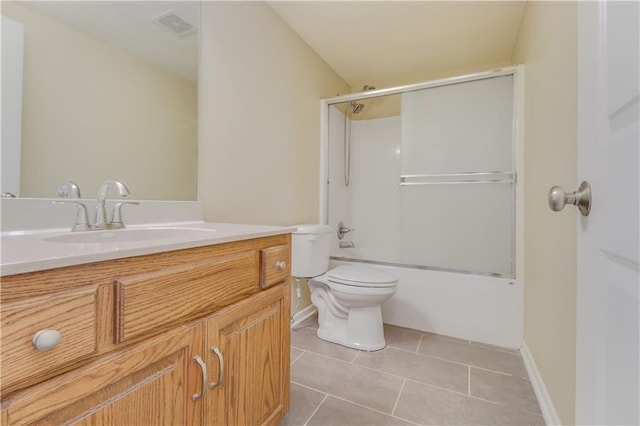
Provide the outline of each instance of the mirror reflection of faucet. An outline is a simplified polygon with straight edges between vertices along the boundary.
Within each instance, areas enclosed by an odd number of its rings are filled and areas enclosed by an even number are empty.
[[[76,221],[71,231],[83,231],[113,229],[120,229],[125,227],[122,220],[121,209],[124,204],[133,204],[138,205],[138,202],[120,202],[115,205],[112,214],[111,221],[107,221],[106,209],[105,204],[107,192],[110,186],[115,186],[118,192],[121,197],[128,197],[130,193],[127,187],[121,182],[117,180],[109,179],[103,182],[99,189],[96,204],[96,211],[94,223],[90,223],[86,206],[82,202],[74,200],[57,200],[51,201],[51,204],[77,204]],[[58,195],[63,198],[67,198],[80,199],[80,190],[78,185],[72,181],[66,181],[58,190]]]
[[[343,241],[340,241],[339,244],[339,246],[341,249],[346,248],[355,248],[355,246],[353,242],[351,241],[347,242]]]

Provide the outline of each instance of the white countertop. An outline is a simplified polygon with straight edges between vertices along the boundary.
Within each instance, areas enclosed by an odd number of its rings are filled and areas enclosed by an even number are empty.
[[[293,232],[294,227],[270,226],[203,222],[181,222],[172,224],[153,225],[152,228],[167,228],[188,230],[183,237],[177,231],[171,237],[137,241],[74,243],[47,241],[58,236],[72,234],[68,229],[56,229],[32,231],[18,231],[4,232],[0,234],[1,245],[0,258],[0,276],[5,276],[75,265],[182,249],[198,247]],[[137,226],[129,226],[124,230],[107,231],[115,233],[129,230],[149,228],[150,226]],[[88,231],[89,233],[106,231]]]

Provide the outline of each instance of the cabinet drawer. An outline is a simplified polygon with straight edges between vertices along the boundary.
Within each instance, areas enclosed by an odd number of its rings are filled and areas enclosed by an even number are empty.
[[[265,288],[283,282],[289,278],[291,269],[290,268],[290,245],[280,245],[260,250],[261,266],[260,287]]]
[[[235,254],[215,257],[211,259],[166,268],[152,272],[133,275],[116,279],[116,328],[115,338],[117,344],[142,335],[152,330],[161,331],[182,321],[194,319],[220,307],[233,303],[259,290],[258,281],[257,254],[255,250]]]
[[[33,378],[45,378],[61,368],[95,353],[97,349],[96,315],[96,286],[32,299],[28,301],[3,304],[1,312],[1,323],[2,333],[1,340],[2,354],[1,358],[2,366],[1,379],[3,392],[9,392]],[[38,350],[32,342],[33,337],[39,330],[57,330],[60,334],[59,342],[53,349],[43,352]]]

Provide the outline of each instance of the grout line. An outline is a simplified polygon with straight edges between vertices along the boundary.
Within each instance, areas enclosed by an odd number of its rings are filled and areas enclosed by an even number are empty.
[[[417,354],[416,350],[407,349],[391,345],[387,345],[383,350],[390,349],[392,349],[409,353],[423,355],[418,353]],[[379,350],[378,352],[380,352]]]
[[[394,415],[398,404],[404,388],[406,382],[406,378],[404,379],[399,392],[392,410],[391,415]]]
[[[465,393],[441,387],[431,384],[423,382],[410,378],[406,378],[406,380],[410,381],[417,384],[431,387],[432,388],[452,393],[462,396],[468,397],[470,396]]]
[[[371,367],[364,365],[355,363],[332,357],[327,355],[311,351],[309,351],[315,355],[331,360],[347,364],[350,364],[357,367],[389,376],[404,379],[410,380],[414,382],[431,386],[440,389],[445,390],[456,393],[462,395],[467,395],[464,393],[445,388],[443,388],[424,382],[408,377],[382,370]],[[426,356],[424,357],[428,358],[432,358],[437,359],[442,361],[451,362],[445,359]],[[469,368],[468,364],[452,363],[458,365],[463,365]],[[423,356],[423,354],[417,354]],[[323,393],[325,392],[319,391]]]
[[[542,414],[531,411],[524,408],[513,405],[507,403],[494,401],[471,395],[449,389],[444,388],[427,383],[421,382],[414,379],[407,378],[406,380],[408,380],[417,384],[426,386],[443,391],[451,393],[473,399],[493,404],[494,405],[512,408],[517,410],[526,412],[538,415],[542,417]]]
[[[528,380],[529,378],[525,376],[521,376],[517,374],[514,374],[502,371],[495,370],[466,362],[461,361],[457,361],[442,357],[429,354],[419,353],[417,354],[426,357],[440,360],[459,365],[462,365],[499,374],[509,376],[526,379]]]
[[[295,381],[294,380],[290,380],[291,383],[304,388],[326,395],[328,395],[328,393],[312,387]]]
[[[294,359],[290,361],[290,366],[292,365],[299,359],[303,356],[306,351],[302,350],[301,349],[302,353],[300,354]],[[297,348],[295,348],[298,350],[301,350]]]
[[[471,366],[468,366],[468,395],[471,396]]]
[[[419,350],[422,344],[424,336],[424,334],[421,334],[420,337],[418,344],[415,351],[413,352],[418,353],[419,353]]]
[[[523,376],[519,375],[491,369],[475,365],[469,364],[470,367],[476,369],[490,372],[501,375],[506,376],[517,378],[525,380],[530,381],[530,378],[527,376]]]
[[[330,395],[326,394],[325,395],[323,399],[318,405],[309,417],[304,424],[304,426],[306,426],[316,413],[329,396]]]
[[[364,405],[347,399],[346,398],[334,395],[329,395],[336,399],[352,404],[365,409],[370,410],[383,415],[404,421],[410,423],[410,424],[419,426],[420,424],[414,422],[409,420],[404,419],[388,413],[386,413],[380,410],[370,407]]]

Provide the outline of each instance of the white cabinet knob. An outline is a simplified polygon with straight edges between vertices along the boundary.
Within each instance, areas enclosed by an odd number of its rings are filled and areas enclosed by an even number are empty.
[[[60,341],[61,335],[57,330],[51,330],[45,329],[39,331],[35,333],[32,339],[32,343],[38,350],[43,352],[48,351],[56,347]]]
[[[288,264],[284,261],[277,261],[275,265],[276,269],[281,270],[282,270],[286,269],[287,265]]]

